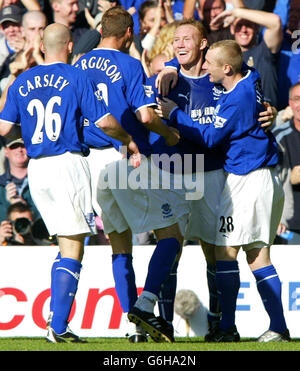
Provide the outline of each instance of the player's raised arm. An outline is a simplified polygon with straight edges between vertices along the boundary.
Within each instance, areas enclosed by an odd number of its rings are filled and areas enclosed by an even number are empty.
[[[231,126],[230,124],[232,120],[228,119],[225,120],[226,124],[219,128],[217,122],[219,120],[219,116],[216,117],[214,124],[210,125],[199,125],[198,121],[193,121],[191,117],[184,112],[171,100],[165,97],[160,104],[160,109],[162,117],[163,117],[177,123],[176,127],[181,135],[186,138],[203,146],[211,148],[217,146],[222,143],[231,132]],[[233,118],[236,114],[236,111],[232,111],[229,118]]]

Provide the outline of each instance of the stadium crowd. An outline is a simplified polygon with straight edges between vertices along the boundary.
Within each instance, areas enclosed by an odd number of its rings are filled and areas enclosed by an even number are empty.
[[[112,48],[125,52],[140,62],[145,76],[144,85],[158,74],[160,80],[159,92],[163,94],[170,81],[173,87],[181,64],[175,58],[174,32],[181,24],[181,20],[196,20],[204,26],[207,43],[203,49],[204,54],[213,43],[229,40],[235,41],[241,51],[244,64],[257,70],[260,76],[268,123],[272,120],[272,126],[264,130],[273,132],[278,144],[280,154],[277,168],[285,194],[285,200],[282,217],[278,226],[275,242],[285,244],[298,244],[300,240],[299,202],[300,188],[298,145],[300,125],[300,3],[295,0],[246,0],[115,0],[0,0],[0,111],[4,110],[10,88],[22,73],[44,63],[45,55],[40,48],[44,30],[51,24],[63,24],[69,31],[75,46],[68,57],[69,64],[83,67],[82,58],[95,48]],[[114,276],[119,298],[124,311],[134,326],[129,332],[129,341],[147,341],[146,332],[156,341],[174,341],[172,324],[176,286],[174,279],[183,244],[201,241],[207,262],[208,289],[210,294],[209,331],[205,341],[240,341],[234,322],[235,297],[217,300],[215,257],[209,255],[214,242],[189,234],[184,243],[177,237],[180,223],[179,217],[173,221],[177,231],[167,228],[164,235],[153,221],[149,229],[136,228],[128,222],[131,231],[127,236],[117,233],[116,229],[103,228],[111,222],[104,211],[104,227],[101,217],[101,212],[95,213],[97,234],[85,237],[84,244],[112,244],[114,249],[113,262]],[[32,199],[28,184],[28,164],[27,147],[18,129],[5,136],[0,136],[0,242],[3,246],[16,244],[51,245],[59,243],[46,229],[42,218]],[[156,252],[150,261],[145,293],[140,296],[133,312],[131,307],[136,301],[136,292],[129,301],[123,291],[132,283],[130,290],[136,291],[132,266],[132,244],[157,244]],[[265,308],[270,317],[270,329],[257,340],[261,342],[290,340],[282,311],[280,286],[276,280],[272,287],[276,294],[276,299],[267,294],[271,287],[262,287],[259,291],[264,302],[269,301]],[[102,43],[107,39],[100,32],[109,10],[120,6],[133,16],[133,37],[116,36],[119,44]],[[161,126],[162,121],[148,107],[144,114],[136,114],[138,120],[177,147],[176,133]],[[81,341],[67,326],[60,323],[61,318],[55,317],[48,341]],[[277,273],[267,257],[262,266],[254,264],[253,272],[258,282]],[[234,277],[223,290],[229,297],[239,285],[239,277]],[[108,132],[116,141],[107,150],[108,143],[100,145],[102,154],[120,144],[121,133],[118,137],[114,132]],[[29,229],[26,224],[20,231],[14,230],[18,219],[28,219]],[[160,267],[161,277],[157,278],[157,268],[159,260],[168,261],[166,254],[171,261]],[[63,260],[59,253],[51,273],[54,286],[55,267]],[[227,267],[223,264],[219,270],[239,271],[235,263]],[[157,301],[160,307],[160,316],[157,320],[153,314],[153,308]],[[113,116],[118,117],[117,106],[108,107]],[[91,158],[95,145],[89,144],[91,149],[90,168],[97,157]],[[111,152],[107,152],[107,162],[112,161]],[[232,260],[226,254],[218,260]],[[257,259],[249,256],[249,266]],[[21,213],[18,217],[12,217],[14,211]],[[53,312],[50,313],[49,326],[53,320]],[[101,90],[102,98],[105,102],[105,92]],[[128,131],[139,146],[140,142]],[[119,214],[127,213],[120,207]],[[66,323],[68,310],[64,309]],[[176,238],[175,248],[170,247]],[[106,200],[102,194],[102,201],[104,206]],[[137,92],[137,86],[129,88]],[[114,201],[121,202],[113,194]],[[150,107],[156,102],[147,102]],[[265,272],[265,267],[273,267]],[[142,106],[135,102],[136,108]],[[63,301],[59,310],[65,305]]]

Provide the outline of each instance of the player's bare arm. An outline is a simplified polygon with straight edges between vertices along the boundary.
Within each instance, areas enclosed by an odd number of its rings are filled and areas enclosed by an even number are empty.
[[[178,133],[173,131],[173,130],[160,119],[153,108],[147,107],[143,107],[136,112],[138,120],[142,122],[147,129],[156,133],[164,137],[168,146],[172,146],[177,144],[180,138]]]
[[[3,136],[7,136],[5,135],[9,134],[13,127],[13,125],[9,123],[2,120],[0,120],[0,135]]]
[[[97,127],[99,127],[104,133],[113,138],[123,143],[127,147],[127,151],[131,156],[131,163],[133,167],[139,166],[141,161],[141,155],[138,147],[131,137],[123,128],[116,119],[112,115],[108,115],[101,120],[96,123]]]
[[[265,111],[259,113],[259,116],[258,121],[261,122],[261,127],[268,129],[272,126],[275,120],[277,115],[277,111],[275,107],[270,105],[268,102],[264,102],[264,106],[267,107]],[[178,107],[176,103],[171,100],[167,98],[162,98],[164,99],[158,100],[159,105],[155,111],[158,115],[158,116],[166,119],[170,119],[169,118],[171,111],[177,107]]]

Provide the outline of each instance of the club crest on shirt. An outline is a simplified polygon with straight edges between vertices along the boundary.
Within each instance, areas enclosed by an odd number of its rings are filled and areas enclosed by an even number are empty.
[[[163,218],[167,218],[173,216],[172,209],[169,203],[164,203],[161,207],[162,212],[163,216]]]
[[[95,217],[93,213],[87,213],[85,216],[86,221],[91,229],[95,228]]]

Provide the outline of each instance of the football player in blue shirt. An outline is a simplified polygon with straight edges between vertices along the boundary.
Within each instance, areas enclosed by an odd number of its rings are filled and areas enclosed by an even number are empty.
[[[249,69],[245,75],[242,70],[242,53],[240,47],[234,41],[226,40],[212,44],[206,55],[206,61],[203,67],[209,74],[211,82],[222,85],[226,90],[219,99],[214,114],[213,125],[205,126],[198,125],[173,102],[165,97],[161,102],[162,115],[176,123],[176,127],[182,135],[202,145],[212,148],[218,146],[224,155],[224,169],[226,173],[225,187],[221,195],[219,207],[219,223],[216,233],[216,281],[222,312],[222,316],[219,329],[210,340],[215,342],[232,341],[239,341],[240,338],[235,325],[235,315],[236,301],[240,285],[237,255],[241,245],[245,251],[248,263],[256,279],[258,290],[270,319],[269,329],[259,337],[258,342],[281,341],[289,341],[290,339],[284,316],[281,298],[281,283],[270,258],[270,247],[273,242],[281,216],[284,198],[282,188],[275,169],[278,158],[276,141],[272,134],[264,131],[258,123],[259,112],[263,110],[259,76],[255,71]]]
[[[173,334],[154,315],[153,311],[161,284],[168,275],[176,255],[180,248],[183,238],[177,222],[182,218],[186,217],[189,211],[189,207],[180,190],[173,191],[157,189],[116,189],[104,188],[98,183],[98,201],[102,210],[102,217],[105,231],[109,236],[113,251],[112,261],[116,290],[124,313],[131,312],[131,321],[142,322],[147,332],[157,341],[173,341]],[[102,19],[102,38],[98,47],[80,58],[75,65],[94,81],[98,88],[99,94],[121,124],[138,145],[141,152],[145,157],[145,164],[149,165],[152,148],[149,142],[149,130],[156,131],[165,138],[166,142],[172,145],[178,143],[178,137],[173,130],[163,123],[153,110],[156,104],[153,94],[144,89],[146,77],[140,62],[127,54],[133,39],[133,23],[131,15],[120,7],[115,7],[105,12]],[[137,302],[137,293],[134,273],[132,265],[132,239],[131,232],[136,233],[146,232],[150,230],[155,230],[158,242],[150,262],[146,281],[143,292]],[[129,339],[135,341],[147,340],[140,330]],[[90,135],[85,134],[86,142],[90,145],[97,147],[97,140]],[[96,173],[92,174],[92,178],[103,179],[98,168]],[[122,165],[122,161],[110,164],[117,169]],[[130,173],[132,169],[126,168],[126,178]],[[139,306],[132,312],[135,303]]]
[[[219,198],[224,187],[225,175],[223,170],[224,156],[218,149],[208,149],[182,136],[177,146],[169,147],[165,146],[164,140],[155,133],[150,133],[150,140],[157,153],[180,153],[184,158],[184,154],[204,154],[204,195],[201,199],[191,200],[191,213],[185,235],[186,240],[200,240],[207,264],[207,279],[209,291],[208,334],[204,337],[208,341],[213,332],[218,328],[220,317],[220,310],[215,280],[215,273],[216,267],[214,248],[216,227],[218,222],[218,212]],[[168,97],[174,101],[194,121],[200,125],[212,125],[214,109],[223,91],[223,86],[214,85],[209,79],[209,75],[202,68],[207,48],[207,42],[204,28],[200,22],[193,20],[181,20],[177,26],[174,37],[173,45],[176,59],[170,64],[175,67],[180,63],[180,70],[177,83],[174,88],[170,90]],[[165,313],[166,319],[171,322],[173,318],[174,306],[174,298],[176,291],[176,273],[177,265],[174,264],[171,277],[164,283],[159,303]],[[153,76],[150,80],[155,91],[154,82],[159,77]],[[264,111],[262,119],[266,121],[270,118]]]
[[[191,200],[191,213],[185,235],[185,240],[200,240],[207,264],[207,277],[210,296],[208,318],[209,335],[217,327],[220,317],[220,309],[215,284],[215,257],[214,253],[215,231],[217,223],[217,207],[220,195],[224,187],[225,177],[223,169],[223,155],[217,149],[208,149],[204,146],[200,146],[189,139],[182,136],[177,146],[167,147],[163,138],[155,133],[150,133],[150,141],[156,153],[180,154],[184,158],[184,154],[192,154],[193,163],[196,159],[196,154],[204,154],[204,195],[201,199]],[[206,32],[201,22],[193,20],[181,20],[176,28],[173,43],[174,52],[180,67],[177,84],[169,93],[168,97],[177,103],[178,105],[196,124],[206,126],[212,123],[214,109],[223,90],[222,86],[218,87],[209,81],[208,73],[202,70],[207,46]],[[176,291],[176,275],[178,259],[172,270],[172,274],[164,284],[160,297],[159,304],[165,313],[167,321],[172,322],[174,310],[174,302]],[[155,91],[156,75],[149,79]],[[194,172],[197,164],[192,163]]]
[[[80,274],[85,236],[96,233],[91,197],[89,168],[85,156],[89,149],[82,139],[82,116],[86,117],[99,128],[131,148],[135,154],[139,156],[138,147],[110,113],[105,105],[97,99],[95,86],[81,71],[67,64],[73,45],[69,29],[61,24],[53,23],[45,29],[41,48],[45,55],[45,64],[37,66],[21,74],[9,88],[5,106],[0,116],[0,135],[7,135],[16,123],[20,123],[24,141],[29,158],[28,179],[32,197],[46,225],[50,235],[57,235],[61,257],[53,274],[51,285],[51,293],[53,304],[53,314],[46,339],[51,342],[78,342],[82,341],[68,327],[68,318],[77,289]]]

